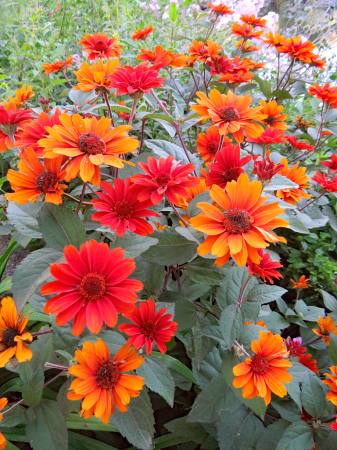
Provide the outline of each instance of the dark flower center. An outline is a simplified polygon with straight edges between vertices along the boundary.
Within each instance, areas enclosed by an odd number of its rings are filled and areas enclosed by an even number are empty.
[[[275,117],[271,116],[269,116],[265,119],[265,123],[270,126],[273,126],[276,122],[276,121]]]
[[[17,344],[14,338],[20,334],[15,328],[7,328],[3,334],[2,341],[2,345],[6,348],[8,348],[16,346]]]
[[[218,146],[215,142],[210,142],[208,145],[208,151],[213,154],[215,154],[217,152]]]
[[[99,298],[104,294],[106,289],[105,277],[94,272],[92,273],[86,274],[83,278],[79,287],[79,292],[85,299],[90,300],[95,300]]]
[[[124,218],[130,219],[128,218],[132,217],[133,212],[133,208],[132,207],[129,203],[125,202],[116,202],[114,206],[114,211],[119,218],[122,219],[126,219]]]
[[[103,362],[101,367],[95,372],[96,380],[98,386],[104,389],[109,389],[116,385],[120,374],[119,368],[118,364],[115,363],[109,359],[108,359]]]
[[[237,180],[241,172],[243,171],[239,168],[232,167],[234,168],[229,168],[227,171],[222,173],[222,178],[225,183],[232,181],[237,181]]]
[[[170,175],[162,174],[158,176],[154,180],[156,184],[160,186],[166,186],[167,184],[171,179]]]
[[[37,192],[41,194],[43,193],[47,193],[51,191],[55,190],[55,186],[57,185],[58,181],[57,175],[53,173],[49,172],[43,172],[37,176],[35,183],[35,188]]]
[[[226,123],[240,119],[240,115],[238,111],[236,110],[234,106],[227,106],[221,109],[220,108],[219,114],[220,118]]]
[[[81,134],[77,143],[80,150],[89,155],[91,155],[104,154],[106,150],[106,146],[104,141],[96,134],[92,132]]]
[[[146,336],[152,339],[154,338],[154,335],[156,331],[156,327],[153,321],[150,320],[141,324],[141,333]]]
[[[103,52],[107,50],[107,46],[106,42],[105,42],[101,40],[100,40],[95,43],[95,50],[101,52]]]
[[[240,234],[244,233],[250,229],[252,220],[247,211],[238,209],[233,209],[224,212],[225,216],[223,224],[227,232],[231,234]]]
[[[259,355],[256,355],[252,358],[251,367],[253,371],[254,372],[258,374],[263,375],[267,373],[269,368],[269,363],[267,359],[267,358],[264,357]]]

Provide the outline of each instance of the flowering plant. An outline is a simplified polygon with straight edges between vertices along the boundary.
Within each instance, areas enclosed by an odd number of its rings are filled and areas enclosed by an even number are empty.
[[[300,274],[288,274],[298,236],[313,235],[312,229],[325,228],[336,238],[337,152],[337,86],[321,80],[329,63],[321,58],[313,42],[296,36],[284,36],[266,30],[267,19],[250,14],[235,15],[235,8],[220,2],[209,4],[204,22],[187,47],[172,44],[178,16],[176,2],[170,8],[171,42],[165,46],[155,25],[134,29],[126,41],[102,32],[84,33],[79,42],[85,61],[71,56],[43,63],[44,84],[57,80],[69,86],[66,103],[59,92],[51,99],[36,99],[35,87],[25,84],[0,104],[0,152],[10,166],[4,175],[0,235],[11,234],[10,246],[1,259],[1,276],[12,249],[30,244],[30,252],[16,268],[12,277],[1,281],[0,326],[1,407],[0,448],[15,448],[15,442],[25,441],[33,449],[123,448],[156,449],[277,449],[329,450],[337,447],[337,311],[336,286],[314,276],[304,263]],[[226,19],[231,39],[222,43],[216,25]],[[266,55],[277,63],[269,68]]]

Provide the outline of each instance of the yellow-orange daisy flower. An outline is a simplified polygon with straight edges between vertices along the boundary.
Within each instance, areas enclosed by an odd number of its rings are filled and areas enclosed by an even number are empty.
[[[81,36],[82,40],[77,43],[84,46],[83,50],[88,53],[89,53],[88,58],[90,60],[94,60],[99,57],[100,58],[112,58],[116,57],[119,58],[122,51],[123,45],[116,44],[117,38],[115,37],[109,38],[107,34],[98,33],[98,34],[89,35]]]
[[[183,210],[187,210],[187,208],[189,204],[194,198],[196,196],[204,192],[209,189],[206,185],[206,183],[205,179],[200,179],[200,183],[197,187],[191,188],[186,188],[187,194],[187,195],[182,196],[177,194],[178,201],[174,204]]]
[[[266,114],[261,113],[262,107],[248,108],[252,100],[249,94],[245,96],[240,96],[236,97],[232,91],[228,91],[227,95],[221,94],[218,90],[214,89],[210,91],[210,99],[201,91],[196,93],[199,98],[197,101],[198,105],[192,106],[191,109],[201,116],[198,121],[211,119],[214,125],[219,125],[219,131],[221,135],[228,133],[232,133],[234,138],[237,142],[242,143],[244,139],[244,131],[247,136],[258,137],[264,131],[262,126],[252,121],[260,121],[266,118]]]
[[[275,193],[276,196],[286,202],[295,206],[297,201],[298,203],[302,197],[303,198],[310,199],[312,196],[304,192],[303,189],[310,188],[310,184],[308,183],[311,178],[305,175],[306,169],[305,167],[298,168],[299,162],[291,168],[288,167],[288,162],[286,158],[282,158],[281,163],[284,166],[279,172],[280,175],[284,176],[295,183],[300,187],[296,188],[291,188],[279,190],[278,189]]]
[[[213,42],[209,39],[205,45],[202,41],[196,41],[195,39],[189,49],[189,54],[190,52],[191,56],[197,59],[201,62],[205,62],[208,58],[217,58],[217,57],[220,52],[222,48],[222,47],[217,44],[216,42]]]
[[[139,40],[144,39],[153,32],[155,32],[151,24],[149,27],[145,27],[144,29],[139,29],[134,32],[133,33],[131,39],[139,41]]]
[[[239,72],[229,73],[224,75],[220,77],[218,81],[221,82],[225,82],[231,84],[240,84],[244,83],[251,82],[254,76],[252,73],[248,72],[244,73],[243,71],[237,71]]]
[[[333,374],[333,375],[327,373],[323,374],[330,379],[322,381],[322,383],[328,385],[330,392],[327,393],[326,398],[327,400],[332,402],[336,407],[337,405],[337,366],[331,366],[330,369]]]
[[[260,333],[258,341],[252,341],[251,348],[255,355],[250,358],[246,358],[246,361],[233,367],[233,372],[235,376],[233,383],[234,387],[239,388],[243,387],[242,394],[244,398],[252,399],[256,396],[264,398],[266,406],[271,402],[271,392],[282,398],[288,394],[283,383],[289,383],[293,377],[286,371],[292,366],[290,361],[285,359],[289,353],[283,343],[282,337],[278,335],[274,335],[270,332],[259,331]]]
[[[251,38],[261,39],[261,36],[263,32],[263,30],[257,31],[253,29],[253,26],[246,24],[242,24],[234,23],[231,30],[231,33],[236,35],[245,39],[253,39]]]
[[[265,27],[267,22],[267,20],[259,17],[255,17],[255,15],[250,16],[246,14],[245,14],[240,17],[240,19],[241,21],[249,25],[251,25],[254,27],[256,26],[261,27]]]
[[[114,413],[114,407],[123,412],[128,410],[126,405],[129,404],[131,397],[137,397],[144,384],[143,378],[136,375],[130,375],[123,373],[134,370],[142,364],[144,360],[132,346],[127,344],[120,349],[112,359],[111,355],[107,346],[100,337],[95,344],[89,342],[85,342],[82,351],[76,349],[75,358],[79,364],[72,366],[69,370],[70,374],[77,377],[71,384],[70,389],[73,392],[68,393],[68,399],[73,400],[78,400],[83,399],[80,415],[87,419],[94,415],[102,420],[104,424],[108,423],[110,415]]]
[[[221,137],[217,128],[213,126],[206,130],[206,134],[202,133],[199,133],[196,143],[197,148],[196,149],[199,154],[203,159],[205,163],[212,162],[215,160],[216,153],[218,152]],[[228,137],[224,137],[222,148],[232,142]]]
[[[87,92],[94,90],[98,93],[100,92],[107,93],[111,90],[111,81],[109,77],[111,75],[121,66],[119,59],[108,60],[105,64],[101,58],[98,61],[90,66],[87,62],[83,63],[79,71],[75,72],[78,81],[78,85],[73,88],[76,90],[81,90]]]
[[[34,96],[33,86],[28,86],[28,89],[25,84],[24,84],[20,90],[20,88],[15,90],[15,97],[8,96],[9,100],[7,102],[4,98],[3,101],[4,107],[9,106],[9,102],[12,101],[16,104],[17,107],[25,106],[30,99]]]
[[[32,357],[32,352],[24,342],[27,341],[32,341],[33,337],[29,333],[24,330],[29,320],[30,314],[25,320],[22,313],[18,316],[16,307],[13,298],[9,297],[6,297],[1,300],[0,321],[0,367],[4,367],[14,355],[19,363],[30,360]]]
[[[314,55],[310,52],[316,47],[312,42],[308,41],[303,42],[300,37],[296,36],[298,37],[291,38],[284,41],[281,46],[278,46],[277,49],[278,53],[284,53],[288,54],[292,58],[296,58],[305,62],[311,62],[311,55]]]
[[[21,159],[18,165],[19,172],[11,169],[7,173],[8,180],[11,184],[11,188],[16,192],[5,195],[9,201],[13,201],[20,204],[24,204],[30,201],[35,203],[41,195],[45,195],[45,201],[57,204],[62,203],[62,198],[63,190],[68,186],[60,183],[65,179],[67,174],[66,170],[61,168],[68,158],[60,156],[54,159],[44,159],[44,167],[40,162],[35,152],[31,147],[25,150],[25,159]]]
[[[208,7],[212,9],[211,14],[214,13],[217,15],[229,15],[233,14],[233,11],[228,7],[224,4],[222,3],[215,5],[211,3],[207,5],[209,6]]]
[[[247,40],[244,40],[243,38],[234,46],[240,48],[242,47],[242,53],[249,52],[255,52],[259,50],[259,49],[256,45],[252,44],[249,44]]]
[[[273,32],[270,32],[264,35],[265,39],[263,40],[262,38],[262,42],[265,44],[267,44],[272,47],[276,47],[282,46],[285,41],[285,36],[278,33],[277,32],[274,36]]]
[[[7,444],[4,436],[0,431],[0,448],[1,450],[5,448]],[[0,410],[1,410],[7,405],[8,401],[8,399],[6,398],[1,398],[0,401]],[[0,414],[0,423],[2,419],[2,417],[3,417],[1,413]]]
[[[308,282],[310,281],[309,278],[307,280],[304,275],[302,275],[299,280],[298,282],[297,282],[292,279],[290,279],[291,283],[293,284],[292,288],[295,289],[308,289],[310,286]]]
[[[323,317],[319,316],[319,320],[317,321],[319,328],[320,329],[314,329],[312,330],[316,335],[321,336],[323,341],[329,346],[330,342],[330,338],[328,334],[333,333],[337,336],[337,327],[335,327],[335,320],[334,322],[330,316],[329,316],[324,319]]]
[[[73,62],[74,62],[74,58],[70,55],[69,55],[64,62],[59,60],[52,64],[46,63],[42,65],[43,69],[45,72],[47,76],[51,74],[53,72],[57,73],[61,71],[62,72],[65,68],[67,71],[68,67],[71,67]]]
[[[283,105],[278,105],[275,100],[267,102],[261,99],[260,104],[263,108],[262,107],[261,113],[266,114],[267,118],[262,121],[267,127],[274,129],[276,128],[282,130],[286,130],[287,126],[284,122],[287,118],[287,114],[281,114],[283,110]]]
[[[262,185],[259,181],[250,182],[247,174],[242,173],[236,181],[227,182],[225,190],[214,184],[210,191],[210,196],[221,209],[207,203],[198,203],[197,207],[204,213],[190,219],[190,225],[200,231],[208,235],[203,243],[198,248],[198,254],[203,255],[211,253],[218,257],[215,263],[220,266],[225,264],[232,254],[239,267],[246,265],[248,257],[254,263],[259,264],[261,258],[258,253],[258,249],[269,247],[269,242],[286,242],[283,237],[279,237],[270,231],[278,227],[286,227],[290,224],[285,220],[278,218],[285,210],[279,208],[278,202],[266,204],[268,197],[261,197]]]
[[[38,145],[44,148],[44,153],[46,158],[53,158],[63,155],[74,158],[67,166],[67,179],[71,180],[79,174],[84,182],[90,181],[94,186],[100,185],[100,176],[99,165],[105,164],[119,168],[124,168],[124,163],[134,165],[118,156],[130,152],[134,153],[139,144],[135,138],[127,136],[128,131],[133,127],[124,125],[116,127],[111,130],[111,120],[107,118],[103,117],[98,121],[94,116],[92,119],[84,119],[78,114],[71,117],[66,114],[62,114],[59,118],[62,125],[55,125],[51,128],[46,126],[46,130],[49,134],[47,137],[38,141]]]

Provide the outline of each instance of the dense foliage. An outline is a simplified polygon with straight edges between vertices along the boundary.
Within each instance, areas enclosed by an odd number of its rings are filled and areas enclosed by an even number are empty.
[[[29,11],[12,3],[5,11],[6,23],[2,29],[0,130],[1,188],[0,236],[11,236],[8,248],[0,258],[1,278],[11,253],[22,247],[31,250],[11,276],[1,280],[0,339],[0,448],[71,450],[86,449],[180,449],[332,450],[337,447],[337,300],[336,296],[337,92],[333,63],[320,57],[329,40],[329,20],[324,34],[314,27],[306,38],[277,32],[274,14],[261,18],[245,2],[232,5],[217,2],[197,7],[190,1],[161,5],[157,2],[138,2],[154,21],[144,23],[134,2],[118,2],[113,10],[104,2],[91,3],[84,18],[76,1],[66,8],[36,5]]]

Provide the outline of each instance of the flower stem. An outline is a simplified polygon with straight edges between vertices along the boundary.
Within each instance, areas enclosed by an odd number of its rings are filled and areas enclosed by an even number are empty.
[[[302,211],[313,203],[319,199],[326,193],[324,189],[324,192],[323,192],[317,197],[312,200],[303,207],[298,209],[300,210],[298,211]]]
[[[113,127],[115,127],[114,121],[113,119],[111,107],[109,101],[107,92],[103,92],[103,95],[108,108],[109,119],[110,117],[112,124]]]
[[[147,119],[143,119],[142,122],[141,135],[140,146],[138,156],[141,154],[144,140],[144,134],[145,124]]]
[[[128,124],[130,127],[132,124],[133,118],[135,111],[137,103],[137,99],[135,99],[137,98],[133,99],[133,103],[131,112]]]
[[[225,136],[225,134],[223,134],[220,139],[219,146],[217,152],[218,152],[222,149],[223,143]]]
[[[74,197],[68,194],[64,193],[62,195],[71,200],[77,202],[75,203],[80,203],[80,201]],[[92,206],[92,203],[90,202],[82,202],[82,205],[88,206]]]
[[[213,316],[217,319],[220,320],[220,317],[219,317],[211,311],[207,309],[207,313],[211,314]],[[205,310],[206,308],[202,305],[195,301],[193,301],[193,305],[194,304],[199,307]]]
[[[187,227],[189,226],[188,223],[186,223],[180,214],[172,203],[168,200],[170,204],[170,205],[174,211],[175,213],[182,222],[186,228]]]
[[[82,204],[83,203],[83,199],[85,194],[86,187],[86,183],[84,183],[83,186],[81,195],[79,203],[76,210],[75,214],[78,215]]]
[[[305,346],[309,346],[317,342],[321,339],[321,336],[318,337],[314,339],[314,340],[307,343],[304,343],[301,345]]]
[[[31,333],[30,332],[31,336],[35,337],[41,335],[48,334],[53,332],[53,330],[45,330],[47,331],[37,332]]]
[[[61,71],[63,75],[67,81],[71,88],[72,88],[74,87],[67,76],[63,68]]]
[[[155,93],[153,89],[151,89],[151,92],[152,96],[153,96],[160,107],[165,114],[171,117],[167,110],[163,104],[160,100]]]
[[[292,309],[295,310],[295,308],[299,298],[300,289],[297,289],[297,292],[295,301],[294,305]]]
[[[188,153],[188,151],[184,143],[179,126],[178,124],[174,124],[175,127],[179,138],[189,163],[193,164]],[[197,175],[195,169],[194,168],[193,172],[196,177]]]
[[[241,305],[243,301],[242,302],[244,294],[244,293],[247,286],[253,275],[249,274],[245,283],[242,289],[240,296],[238,300],[238,305]]]
[[[235,339],[233,342],[235,346],[236,346],[249,358],[251,358],[251,354],[250,356],[249,354]]]

